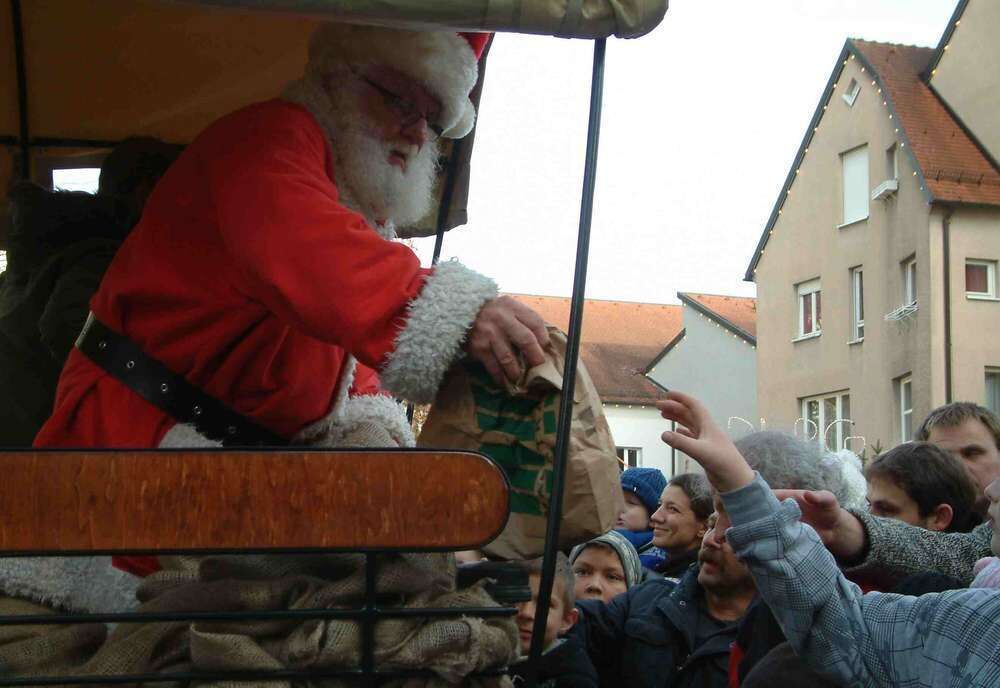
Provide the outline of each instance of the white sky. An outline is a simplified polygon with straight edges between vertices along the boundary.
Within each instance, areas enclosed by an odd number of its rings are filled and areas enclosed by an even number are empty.
[[[53,184],[56,189],[70,191],[85,191],[89,193],[96,193],[98,187],[100,172],[100,168],[75,168],[71,169],[57,169],[52,171]]]
[[[587,288],[587,297],[675,304],[677,290],[754,296],[754,285],[742,281],[745,270],[819,98],[847,37],[935,47],[958,0],[673,0],[661,26],[638,41],[608,40],[605,98]],[[503,291],[568,296],[572,288],[586,132],[592,53],[592,43],[506,34],[497,37],[490,55],[474,156],[469,225],[445,235],[443,257],[456,256],[468,265],[495,278]],[[430,261],[433,238],[416,242],[425,263]]]

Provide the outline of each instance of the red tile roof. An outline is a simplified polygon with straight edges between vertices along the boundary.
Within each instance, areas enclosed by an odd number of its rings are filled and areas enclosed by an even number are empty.
[[[916,158],[925,183],[935,201],[1000,205],[1000,173],[952,115],[942,101],[922,79],[922,74],[935,54],[935,49],[851,39],[850,43],[870,65],[883,85],[906,138]]]
[[[813,115],[745,274],[746,281],[754,281],[754,272],[813,136],[820,125],[828,102],[850,56],[854,56],[871,69],[878,85],[883,89],[887,107],[900,124],[901,145],[908,146],[916,160],[917,170],[928,201],[1000,205],[1000,173],[952,114],[946,105],[924,80],[924,76],[937,51],[929,48],[848,39]]]
[[[756,340],[756,325],[757,315],[755,298],[720,295],[679,292],[677,296],[686,302],[695,302],[724,324],[731,325],[747,334],[751,339]]]
[[[670,305],[586,299],[584,309],[581,342],[581,357],[604,403],[649,404],[662,396],[662,392],[642,376],[643,370],[682,329],[682,306]],[[568,327],[570,298],[513,294],[513,297],[534,309],[548,322],[564,330]]]

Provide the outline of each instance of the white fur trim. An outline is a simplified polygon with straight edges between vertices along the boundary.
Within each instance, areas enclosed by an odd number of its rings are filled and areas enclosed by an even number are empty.
[[[460,115],[459,119],[453,127],[449,131],[442,134],[448,138],[460,139],[463,138],[471,132],[475,124],[476,118],[476,113],[471,101],[465,109]]]
[[[416,442],[411,425],[407,420],[405,407],[386,395],[363,395],[350,399],[346,409],[345,418],[345,424],[361,422],[372,422],[377,423],[387,431],[399,447],[414,447]]]
[[[471,270],[455,260],[440,263],[427,279],[421,292],[409,305],[407,323],[396,339],[395,346],[380,374],[383,387],[399,397],[418,403],[431,403],[447,370],[459,354],[461,345],[482,306],[498,294],[497,284],[487,277]]]
[[[308,72],[315,75],[323,75],[346,65],[359,66],[372,64],[391,67],[419,81],[438,98],[441,105],[440,125],[446,138],[462,138],[470,132],[476,115],[468,95],[478,80],[478,61],[467,40],[453,31],[415,31],[329,22],[315,31],[310,44]]]
[[[363,395],[350,398],[345,405],[342,413],[330,426],[328,434],[313,445],[323,447],[415,447],[415,438],[408,422],[403,406],[391,398],[383,395]]]
[[[159,444],[159,448],[172,449],[197,448],[207,448],[222,447],[221,441],[212,440],[198,432],[194,426],[189,424],[175,424],[164,436]]]
[[[399,403],[390,397],[380,394],[367,394],[359,397],[351,397],[347,404],[342,422],[344,435],[347,441],[341,446],[354,446],[350,439],[365,436],[365,426],[373,426],[387,433],[397,447],[414,447],[418,443],[406,418],[406,409]]]
[[[135,595],[140,579],[112,567],[110,556],[92,557],[52,557],[6,558],[0,559],[0,589],[5,594],[73,612],[107,613],[133,611],[138,605]]]

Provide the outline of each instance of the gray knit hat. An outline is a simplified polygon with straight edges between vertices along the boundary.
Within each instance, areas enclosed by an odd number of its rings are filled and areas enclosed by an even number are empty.
[[[589,541],[576,546],[571,551],[569,558],[570,564],[574,564],[579,555],[589,546],[595,544],[602,544],[610,547],[617,553],[622,565],[627,588],[631,588],[641,581],[642,571],[641,563],[636,549],[628,539],[616,531],[612,530]]]

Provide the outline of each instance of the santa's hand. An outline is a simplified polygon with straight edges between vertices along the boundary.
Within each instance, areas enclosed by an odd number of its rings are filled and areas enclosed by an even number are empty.
[[[819,491],[781,489],[773,491],[778,500],[795,499],[801,511],[801,521],[810,525],[820,537],[827,549],[842,561],[854,561],[861,557],[865,549],[866,539],[864,528],[859,519],[841,507],[835,495],[828,491]]]
[[[530,308],[509,296],[501,296],[486,303],[479,312],[469,332],[465,348],[472,358],[482,363],[497,383],[502,385],[505,377],[511,381],[516,381],[522,372],[516,351],[521,353],[529,368],[545,362],[543,348],[548,345],[549,339],[544,320]]]
[[[657,401],[656,405],[660,410],[663,417],[678,424],[676,432],[667,431],[662,434],[662,441],[693,458],[703,467],[709,480],[719,492],[729,492],[753,482],[754,474],[727,434],[716,425],[705,407],[693,397],[671,390],[664,400]]]

